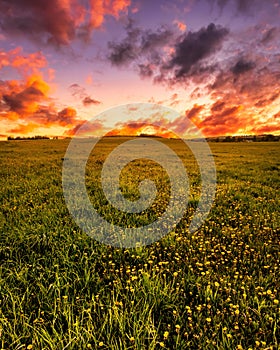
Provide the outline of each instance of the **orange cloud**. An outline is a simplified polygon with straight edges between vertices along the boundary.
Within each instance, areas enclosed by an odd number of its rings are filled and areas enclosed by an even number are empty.
[[[18,117],[24,117],[31,114],[36,112],[39,108],[39,104],[48,99],[47,94],[49,90],[49,86],[40,76],[36,75],[31,75],[27,80],[25,84],[21,85],[11,84],[9,87],[9,82],[6,90],[1,95],[4,102],[4,106],[6,110],[14,115],[14,113],[18,114]]]
[[[149,135],[153,136],[157,136],[167,138],[176,138],[177,136],[173,133],[171,131],[167,130],[163,127],[158,126],[153,124],[147,120],[148,121],[131,122],[125,123],[121,126],[107,133],[106,136],[139,136],[144,135],[149,136]]]
[[[33,131],[37,128],[38,128],[38,124],[32,123],[28,123],[30,124],[20,124],[16,127],[9,130],[10,133],[24,135],[22,134],[27,134]]]
[[[100,27],[103,24],[105,16],[109,15],[118,18],[119,14],[127,9],[130,4],[130,0],[90,0],[85,2],[81,0],[28,0],[28,7],[24,1],[16,1],[6,2],[0,5],[0,16],[1,28],[3,32],[12,35],[23,35],[37,41],[57,45],[69,45],[74,39],[83,37],[84,39],[88,39],[93,29]]]
[[[18,122],[18,126],[12,127],[8,130],[8,133],[19,134],[25,134],[30,133],[39,128],[49,128],[54,126],[67,127],[73,127],[81,122],[75,109],[67,107],[59,111],[57,109],[49,96],[50,88],[49,86],[40,75],[31,75],[24,81],[15,81],[17,80],[2,82],[0,85],[0,119],[12,122]]]
[[[178,20],[175,20],[174,22],[178,28],[181,32],[185,32],[187,28],[186,24]]]
[[[14,49],[6,52],[0,50],[0,69],[9,66],[15,68],[22,74],[26,75],[32,73],[38,72],[40,68],[43,68],[47,66],[47,60],[41,52],[37,52],[29,54],[24,55],[21,46]]]
[[[85,120],[79,120],[78,122],[77,120],[74,126],[68,130],[64,132],[64,136],[74,136],[81,127],[83,126],[83,131],[81,132],[79,132],[79,136],[85,136],[83,137],[89,136],[93,136],[94,133],[105,130],[104,129],[104,126],[101,120],[96,120],[89,122],[88,122]],[[86,123],[85,125],[83,124]]]

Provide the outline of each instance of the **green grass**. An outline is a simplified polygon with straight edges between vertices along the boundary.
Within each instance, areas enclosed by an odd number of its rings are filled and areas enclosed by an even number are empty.
[[[172,349],[279,349],[279,313],[280,309],[279,282],[279,233],[280,143],[210,143],[217,167],[217,190],[215,202],[207,220],[197,232],[190,234],[187,228],[199,197],[199,177],[194,159],[184,149],[179,141],[163,141],[177,152],[188,166],[192,191],[189,210],[175,231],[150,246],[134,249],[121,249],[102,245],[81,232],[70,215],[64,202],[61,181],[62,163],[68,140],[40,140],[0,142],[1,169],[0,252],[0,349]],[[125,138],[106,138],[92,156],[87,169],[87,188],[95,207],[113,222],[133,225],[146,223],[162,213],[168,199],[168,180],[164,171],[154,164],[138,161],[136,169],[131,167],[125,168],[121,181],[126,198],[138,199],[137,182],[147,176],[156,181],[159,191],[155,206],[143,216],[121,215],[108,204],[100,192],[100,170],[107,154]]]

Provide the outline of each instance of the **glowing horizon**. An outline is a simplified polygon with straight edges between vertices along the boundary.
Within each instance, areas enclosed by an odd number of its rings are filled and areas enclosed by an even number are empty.
[[[172,108],[181,115],[176,121],[158,117],[166,129],[170,125],[181,134],[185,132],[186,119],[191,120],[206,137],[240,135],[280,134],[280,61],[278,40],[280,33],[279,21],[280,9],[279,1],[271,0],[265,3],[260,0],[254,2],[235,0],[207,0],[152,2],[129,0],[112,0],[108,1],[52,0],[48,2],[31,0],[28,7],[22,2],[0,3],[0,108],[1,126],[0,139],[5,139],[9,136],[72,136],[85,121],[95,118],[93,134],[102,135],[108,132],[106,121],[98,118],[100,113],[119,104],[130,104],[135,102],[154,103]],[[141,133],[142,129],[125,131],[124,118],[112,121],[112,130],[121,127],[121,132]],[[152,124],[156,119],[149,120],[139,115],[137,120]]]

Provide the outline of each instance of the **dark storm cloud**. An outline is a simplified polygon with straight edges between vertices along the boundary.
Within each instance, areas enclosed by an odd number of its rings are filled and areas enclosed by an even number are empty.
[[[148,30],[143,30],[139,28],[134,26],[134,24],[131,20],[126,27],[126,37],[120,43],[112,42],[108,42],[109,53],[108,58],[113,65],[119,66],[127,64],[145,56],[150,57],[153,61],[157,61],[159,63],[160,59],[158,51],[165,45],[169,44],[171,39],[174,37],[174,33],[170,30],[164,27],[162,27],[153,32],[154,31]]]
[[[245,73],[255,68],[256,64],[254,62],[245,60],[246,59],[240,58],[232,68],[231,70],[235,76],[236,75],[237,75]]]
[[[130,19],[128,23],[125,28],[126,33],[126,37],[122,41],[118,43],[111,41],[107,44],[110,52],[108,58],[113,65],[122,65],[130,62],[136,59],[139,51],[138,45],[139,38],[142,32],[141,29],[134,26],[134,22]]]
[[[170,30],[164,27],[160,27],[157,31],[153,32],[150,30],[144,31],[141,40],[140,50],[144,52],[150,52],[148,51],[153,50],[156,48],[161,47],[170,42],[170,41],[174,35],[174,33]]]
[[[227,29],[221,26],[217,26],[212,23],[206,28],[202,28],[196,32],[189,32],[185,35],[181,41],[179,41],[175,47],[175,53],[171,60],[167,66],[167,68],[175,68],[175,74],[176,78],[180,78],[186,76],[190,73],[193,68],[196,73],[204,70],[203,66],[197,66],[197,64],[214,53],[221,48],[221,44],[223,43],[224,39],[229,32]]]
[[[210,73],[216,69],[216,63],[207,60],[213,55],[220,50],[225,39],[229,32],[226,28],[211,23],[197,31],[182,34],[171,30],[165,27],[161,27],[155,31],[136,29],[131,21],[126,29],[126,36],[122,41],[117,43],[113,42],[108,42],[109,53],[108,58],[114,66],[125,66],[132,65],[138,72],[141,78],[153,78],[155,82],[165,82],[169,84],[173,84],[180,81],[184,81],[188,78],[192,79],[196,79]]]
[[[112,42],[109,43],[109,48],[111,51],[109,58],[110,61],[115,65],[123,65],[129,63],[137,58],[138,53],[133,44],[129,42],[129,39],[124,40],[126,41],[116,44]]]

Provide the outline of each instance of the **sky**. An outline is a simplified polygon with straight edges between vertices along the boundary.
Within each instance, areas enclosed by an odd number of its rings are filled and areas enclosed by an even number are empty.
[[[182,136],[188,133],[188,119],[207,137],[216,136],[255,134],[280,134],[280,0],[153,0],[0,0],[0,117],[1,123],[0,138],[4,140],[8,136],[73,136],[82,124],[91,119],[91,135],[101,136],[105,133],[134,135],[145,132],[155,132],[146,125],[156,123],[166,129],[170,128]],[[140,108],[137,114],[135,103],[152,103],[171,108],[179,114],[172,120],[158,113],[143,115]],[[126,112],[108,120],[103,112],[116,106],[130,104]],[[133,109],[133,115],[129,113]]]

